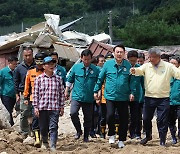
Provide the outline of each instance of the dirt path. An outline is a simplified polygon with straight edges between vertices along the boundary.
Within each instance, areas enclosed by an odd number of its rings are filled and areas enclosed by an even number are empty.
[[[171,145],[170,136],[168,133],[167,147],[161,147],[159,146],[159,142],[155,119],[153,121],[153,140],[149,142],[146,146],[139,145],[139,141],[135,140],[136,139],[132,140],[128,139],[125,143],[126,144],[125,148],[121,149],[117,149],[117,144],[111,145],[108,144],[108,138],[106,139],[96,138],[98,139],[91,139],[90,137],[90,142],[85,144],[82,140],[82,136],[79,140],[75,141],[73,135],[75,131],[71,122],[69,115],[69,105],[65,110],[65,114],[64,116],[60,118],[59,125],[59,135],[57,147],[57,153],[62,154],[93,154],[91,153],[100,154],[108,154],[110,153],[115,154],[119,153],[124,154],[164,154],[164,153],[169,154],[180,154],[179,145],[180,147],[180,142],[177,144],[173,146]],[[45,154],[49,154],[50,152],[49,150],[45,151],[39,148],[39,149],[36,148],[31,145],[26,145],[22,143],[22,139],[20,135],[16,132],[11,130],[0,130],[0,153],[5,152],[9,154],[37,154],[41,153]],[[80,113],[81,118],[82,120],[82,113]]]

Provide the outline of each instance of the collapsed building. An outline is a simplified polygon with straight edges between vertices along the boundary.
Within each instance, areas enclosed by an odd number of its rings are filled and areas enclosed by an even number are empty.
[[[74,31],[69,31],[68,28],[78,21],[82,19],[83,18],[80,18],[72,22],[59,26],[59,23],[60,19],[59,15],[49,14],[44,14],[46,21],[33,26],[25,31],[26,32],[18,33],[13,33],[8,35],[2,36],[0,36],[0,68],[3,68],[6,64],[7,66],[7,58],[11,55],[17,55],[20,62],[22,61],[22,55],[23,47],[32,47],[33,51],[34,55],[35,54],[39,51],[43,51],[50,52],[54,51],[58,53],[60,58],[68,61],[72,63],[76,62],[79,58],[81,52],[85,49],[95,40],[105,43],[109,43],[111,39],[110,36],[104,33],[99,34],[94,36],[90,36],[86,34],[81,33]]]
[[[63,25],[59,26],[60,20],[59,15],[49,14],[44,14],[45,19],[46,21],[37,24],[28,29],[24,32],[20,33],[14,33],[4,36],[0,36],[0,69],[7,65],[7,58],[11,55],[17,55],[20,63],[22,60],[22,55],[23,47],[32,47],[34,55],[39,51],[43,51],[50,52],[54,51],[57,52],[60,58],[63,66],[67,64],[68,71],[74,62],[75,63],[80,57],[81,52],[85,49],[90,49],[93,53],[94,57],[100,54],[105,55],[113,51],[113,45],[109,44],[112,42],[111,38],[108,34],[102,33],[92,36],[82,33],[75,31],[70,31],[69,28],[77,22],[83,19],[83,17]],[[174,46],[170,47],[160,47],[161,50],[172,54],[175,53],[179,53],[180,49],[180,46]],[[126,47],[126,51],[134,50],[145,53],[146,59],[147,61],[148,57],[147,51],[131,48]]]

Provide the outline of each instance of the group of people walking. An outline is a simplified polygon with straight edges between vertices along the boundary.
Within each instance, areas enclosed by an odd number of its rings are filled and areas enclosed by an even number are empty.
[[[125,58],[125,47],[122,45],[118,45],[113,48],[113,54],[109,54],[105,56],[99,54],[96,58],[96,65],[93,64],[93,57],[92,52],[88,49],[81,52],[81,62],[74,64],[67,75],[64,67],[58,65],[58,55],[55,51],[48,55],[43,52],[38,52],[33,59],[33,52],[31,48],[25,48],[23,52],[23,62],[16,67],[18,59],[12,56],[8,58],[9,65],[0,71],[0,76],[1,98],[2,102],[10,114],[11,118],[10,123],[12,127],[14,123],[12,113],[15,103],[20,103],[20,122],[21,134],[26,138],[31,130],[35,136],[35,146],[45,148],[49,146],[52,151],[56,151],[56,146],[58,135],[58,126],[59,116],[62,116],[64,112],[64,104],[65,100],[70,99],[71,104],[70,111],[70,116],[76,131],[75,138],[77,140],[83,135],[83,142],[89,142],[89,135],[96,138],[96,132],[105,139],[108,130],[109,143],[114,144],[116,140],[115,134],[118,133],[118,147],[122,149],[125,145],[124,141],[126,141],[128,132],[131,139],[140,139],[140,144],[144,145],[152,139],[152,120],[156,109],[157,115],[157,123],[160,141],[160,146],[165,146],[167,132],[169,127],[171,132],[173,145],[177,143],[176,132],[176,118],[180,119],[180,86],[179,82],[180,76],[180,58],[176,56],[171,57],[170,63],[166,62],[161,59],[161,50],[154,48],[149,50],[149,62],[144,64],[145,58],[144,54],[134,50],[127,52],[127,58]],[[84,118],[83,131],[79,117],[79,109],[82,108]],[[142,127],[145,134],[145,138],[141,139]],[[179,139],[180,137],[180,125],[179,127]],[[50,141],[48,145],[48,137]]]
[[[46,148],[50,146],[51,151],[56,151],[56,145],[58,134],[58,126],[59,116],[62,116],[64,112],[64,104],[65,100],[64,91],[64,87],[66,80],[66,71],[64,67],[58,65],[58,55],[55,51],[48,55],[44,52],[38,52],[33,59],[33,50],[28,47],[23,49],[23,62],[17,65],[18,60],[15,56],[10,56],[8,60],[9,63],[8,66],[0,70],[0,76],[1,98],[2,102],[5,106],[9,113],[11,118],[10,121],[11,126],[15,125],[14,124],[12,115],[13,109],[15,104],[19,104],[20,108],[20,134],[25,138],[33,133],[35,137],[34,146],[39,147]],[[48,144],[48,137],[50,141],[50,144]]]

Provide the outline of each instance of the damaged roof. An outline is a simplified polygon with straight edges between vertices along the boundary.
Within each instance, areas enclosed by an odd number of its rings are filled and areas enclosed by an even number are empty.
[[[86,34],[77,32],[75,31],[68,31],[62,32],[63,29],[63,31],[74,24],[82,19],[82,17],[78,19],[64,25],[59,26],[60,19],[59,15],[49,14],[44,14],[46,21],[33,26],[25,31],[26,32],[19,33],[17,34],[15,33],[0,37],[0,55],[5,53],[12,52],[18,47],[22,45],[28,44],[29,46],[33,47],[33,50],[38,51],[34,49],[37,48],[44,48],[48,49],[54,47],[54,51],[58,52],[60,57],[63,58],[68,59],[71,61],[76,62],[79,58],[79,56],[83,49],[87,48],[88,46],[92,41],[94,39],[99,40],[97,41],[107,42],[111,39],[110,36],[104,33],[93,36],[90,36]]]

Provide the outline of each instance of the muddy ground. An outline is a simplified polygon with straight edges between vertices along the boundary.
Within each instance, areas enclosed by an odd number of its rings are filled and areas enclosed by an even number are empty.
[[[128,138],[126,142],[125,143],[126,146],[122,149],[118,149],[117,144],[111,145],[108,144],[108,136],[106,139],[98,138],[94,139],[90,138],[90,142],[85,144],[82,140],[82,136],[79,140],[74,140],[74,136],[73,136],[75,131],[72,125],[69,115],[69,106],[67,106],[65,110],[65,113],[63,117],[60,117],[59,126],[59,133],[57,147],[57,153],[62,154],[93,154],[91,153],[100,154],[108,154],[110,153],[115,154],[119,153],[124,154],[145,154],[143,153],[150,154],[180,154],[180,148],[179,150],[180,142],[175,145],[172,145],[171,142],[170,134],[168,133],[167,145],[168,146],[164,147],[159,146],[159,141],[156,124],[155,118],[154,117],[153,124],[153,140],[149,142],[146,146],[143,146],[139,144],[139,140],[134,139],[132,140]],[[21,136],[17,131],[11,130],[0,130],[0,153],[4,152],[4,154],[6,153],[11,154],[37,154],[41,153],[46,154],[52,153],[48,150],[43,150],[40,148],[36,148],[31,144],[24,144]],[[80,116],[82,120],[82,113],[80,113]],[[18,128],[18,126],[16,123],[16,128]],[[15,120],[18,122],[18,119]]]

